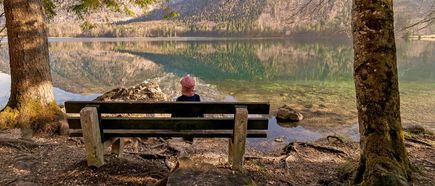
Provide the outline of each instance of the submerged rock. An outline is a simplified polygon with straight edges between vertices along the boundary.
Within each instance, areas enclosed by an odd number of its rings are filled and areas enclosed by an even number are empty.
[[[163,93],[158,84],[154,82],[145,81],[135,86],[124,88],[117,88],[105,93],[102,95],[96,98],[95,101],[167,101],[167,95]]]
[[[285,136],[281,136],[274,139],[275,142],[280,142],[278,143],[285,142],[283,141],[287,138]]]
[[[293,109],[288,105],[281,106],[278,110],[276,117],[277,121],[282,122],[294,122],[301,121],[304,117],[302,114],[297,111]]]
[[[299,126],[299,124],[295,122],[280,122],[276,123],[281,127],[286,128],[294,128],[298,126]]]
[[[424,134],[428,132],[423,126],[417,125],[412,125],[410,126],[405,128],[405,132],[406,131],[413,134]]]

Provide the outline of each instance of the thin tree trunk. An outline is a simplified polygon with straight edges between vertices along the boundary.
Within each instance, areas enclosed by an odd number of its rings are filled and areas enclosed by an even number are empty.
[[[45,105],[54,102],[52,82],[49,63],[48,42],[45,24],[44,12],[41,0],[4,0],[4,6],[8,39],[10,60],[11,82],[11,94],[7,106],[13,108],[17,108],[29,101],[35,101]]]
[[[400,112],[400,102],[398,86],[398,81],[393,19],[393,4],[391,0],[374,0],[370,1],[362,0],[353,0],[352,19],[354,58],[354,75],[356,90],[357,103],[359,127],[361,139],[361,154],[359,167],[355,179],[355,183],[363,185],[407,185],[410,180],[410,164],[404,144],[404,134],[401,123]]]

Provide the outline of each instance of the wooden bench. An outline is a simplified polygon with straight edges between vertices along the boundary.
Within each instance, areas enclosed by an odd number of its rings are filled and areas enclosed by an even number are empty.
[[[234,170],[241,170],[242,168],[245,149],[246,138],[263,138],[267,137],[268,121],[267,117],[248,118],[248,114],[253,114],[268,115],[270,107],[268,103],[224,102],[107,102],[85,101],[67,101],[65,104],[66,113],[69,115],[68,120],[70,131],[70,137],[83,137],[87,154],[87,160],[88,166],[101,167],[104,163],[104,153],[106,148],[112,146],[112,152],[121,156],[123,149],[123,137],[164,137],[229,138],[229,153],[228,160]],[[167,114],[187,110],[207,114],[235,114],[231,117],[211,118],[182,118],[160,117],[143,117],[147,114]]]

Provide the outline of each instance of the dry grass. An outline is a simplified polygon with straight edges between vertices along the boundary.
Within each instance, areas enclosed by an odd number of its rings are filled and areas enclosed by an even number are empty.
[[[63,113],[60,109],[55,103],[51,103],[47,105],[40,104],[39,102],[33,101],[28,101],[21,105],[19,108],[15,109],[8,107],[5,108],[4,111],[0,112],[0,129],[15,128],[28,127],[32,128],[36,132],[54,132],[51,130],[54,130],[50,124],[60,120],[65,117]]]
[[[16,126],[16,120],[19,114],[18,110],[14,109],[9,108],[11,107],[7,107],[1,112],[0,113],[0,129],[4,129],[13,128]]]

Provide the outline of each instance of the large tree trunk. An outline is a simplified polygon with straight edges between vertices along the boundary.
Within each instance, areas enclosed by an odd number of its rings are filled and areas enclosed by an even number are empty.
[[[36,101],[44,105],[54,102],[53,87],[51,80],[50,67],[48,53],[48,45],[47,34],[45,26],[44,13],[41,0],[4,0],[4,6],[6,21],[6,25],[8,36],[11,76],[11,94],[7,106],[14,108],[19,107],[23,102],[30,101]]]
[[[8,39],[10,60],[11,82],[11,94],[7,106],[13,108],[17,108],[24,104],[24,102],[33,101],[45,105],[54,102],[53,88],[49,63],[48,43],[42,0],[4,0],[4,6]]]
[[[352,19],[354,55],[354,74],[356,90],[357,103],[359,127],[361,139],[361,154],[359,167],[355,179],[355,183],[365,185],[407,185],[410,178],[410,164],[404,144],[404,134],[401,123],[400,112],[400,101],[399,97],[395,42],[393,20],[393,4],[391,0],[374,0],[370,1],[362,0],[353,0]]]
[[[11,81],[11,94],[7,106],[4,110],[6,116],[12,113],[16,117],[2,117],[3,112],[0,115],[2,122],[7,123],[7,127],[20,127],[22,132],[22,137],[31,137],[34,131],[57,132],[58,126],[52,121],[57,121],[63,118],[63,114],[59,108],[55,103],[49,62],[48,43],[43,5],[41,0],[3,0],[4,6],[8,39],[10,61]]]

